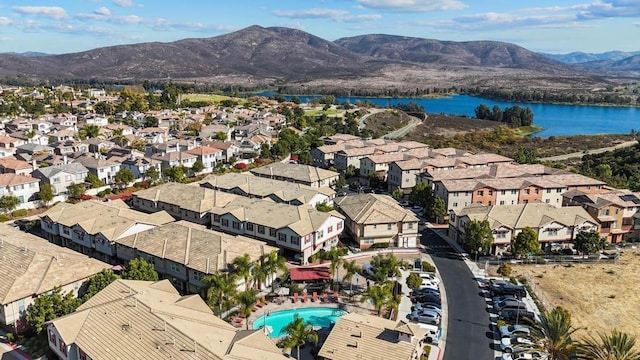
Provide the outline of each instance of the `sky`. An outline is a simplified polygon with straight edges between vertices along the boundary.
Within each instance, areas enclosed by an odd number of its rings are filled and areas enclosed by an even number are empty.
[[[168,42],[186,38],[207,38],[233,32],[252,25],[289,27],[299,29],[328,40],[365,34],[387,34],[455,41],[490,40],[511,42],[537,52],[566,53],[575,51],[600,52],[613,50],[640,51],[640,0],[365,0],[185,0],[179,1],[151,0],[3,0],[0,4],[0,52],[42,52],[52,54],[76,52],[106,46],[157,41]]]

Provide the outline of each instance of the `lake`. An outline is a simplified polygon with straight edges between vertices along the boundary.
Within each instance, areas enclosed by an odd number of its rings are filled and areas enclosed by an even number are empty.
[[[337,97],[338,104],[347,101],[351,103],[368,101],[380,106],[394,105],[413,101],[424,107],[428,113],[440,113],[473,116],[475,108],[482,103],[487,104],[491,109],[494,105],[498,105],[502,108],[509,106],[518,105],[525,107],[530,107],[534,115],[534,124],[545,129],[534,136],[544,137],[566,135],[595,134],[628,134],[632,129],[640,130],[640,108],[628,107],[619,107],[572,105],[544,104],[518,103],[498,101],[465,95],[456,95],[451,97],[437,98],[389,98]],[[298,96],[305,103],[321,96]]]

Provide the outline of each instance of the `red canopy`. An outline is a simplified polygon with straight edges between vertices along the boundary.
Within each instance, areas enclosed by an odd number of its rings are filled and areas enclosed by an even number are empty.
[[[331,280],[331,275],[328,267],[294,267],[289,270],[291,281],[308,281],[327,280]]]

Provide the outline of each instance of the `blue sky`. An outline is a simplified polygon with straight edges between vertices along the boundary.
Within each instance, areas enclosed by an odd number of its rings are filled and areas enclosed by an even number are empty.
[[[386,0],[185,0],[181,1],[151,0],[3,0],[0,4],[0,51],[62,53],[81,51],[104,46],[153,41],[167,42],[185,38],[217,36],[253,25],[267,26],[283,26],[297,28],[329,40],[362,34],[379,33],[458,41],[479,40],[495,40],[515,43],[534,51],[561,53],[574,51],[597,52],[613,50],[633,51],[640,50],[640,0]]]

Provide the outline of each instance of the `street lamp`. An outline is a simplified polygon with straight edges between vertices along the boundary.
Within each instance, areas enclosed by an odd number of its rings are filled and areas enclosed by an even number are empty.
[[[482,247],[478,247],[476,254],[476,262],[478,262],[478,259],[479,253],[482,249]]]

